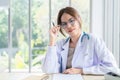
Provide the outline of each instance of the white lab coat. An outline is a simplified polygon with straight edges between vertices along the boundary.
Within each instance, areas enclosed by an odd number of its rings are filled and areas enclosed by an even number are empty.
[[[84,35],[83,40],[82,42],[81,39],[83,35],[83,33],[82,33],[79,39],[75,48],[74,54],[73,56],[72,63],[71,63],[73,68],[81,68],[83,69],[83,73],[86,74],[103,74],[109,72],[113,69],[117,69],[118,67],[114,58],[112,54],[108,49],[103,41],[95,36],[94,36],[91,34],[89,34],[89,40],[86,35],[85,37]],[[48,46],[48,48],[45,59],[43,63],[42,68],[43,72],[48,73],[60,73],[64,71],[65,70],[66,70],[67,57],[68,53],[69,44],[70,38],[67,38],[62,40],[55,44],[57,45],[53,46]]]

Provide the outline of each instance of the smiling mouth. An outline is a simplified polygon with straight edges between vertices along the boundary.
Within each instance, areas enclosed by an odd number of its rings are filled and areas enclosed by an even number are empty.
[[[67,32],[72,32],[74,29],[70,30]]]

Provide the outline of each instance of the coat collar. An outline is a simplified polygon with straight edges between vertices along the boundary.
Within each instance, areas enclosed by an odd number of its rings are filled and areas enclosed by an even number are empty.
[[[68,37],[65,41],[62,47],[63,50],[66,49],[70,48],[69,47],[70,37]],[[82,32],[78,40],[77,45],[78,46],[82,46],[82,42],[81,41],[82,37],[84,34],[84,32]]]

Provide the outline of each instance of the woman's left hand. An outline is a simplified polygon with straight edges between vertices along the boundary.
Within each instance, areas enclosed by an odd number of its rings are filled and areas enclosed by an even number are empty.
[[[67,74],[83,74],[83,70],[82,69],[74,68],[71,68],[67,69],[62,73]]]

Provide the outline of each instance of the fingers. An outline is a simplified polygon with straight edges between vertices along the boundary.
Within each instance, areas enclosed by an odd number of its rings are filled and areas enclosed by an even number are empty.
[[[54,26],[56,27],[52,27],[50,30],[55,33],[58,32],[59,32],[60,28],[59,26]]]
[[[52,30],[54,32],[58,32],[58,27],[53,27]]]
[[[72,68],[66,70],[62,73],[67,74],[83,74],[83,73],[82,69]]]
[[[49,46],[51,46],[55,45],[56,40],[58,35],[58,33],[60,29],[60,28],[61,27],[56,26],[52,27],[49,31],[49,35],[50,33],[49,37],[50,35]]]
[[[70,70],[68,69],[63,72],[65,74],[69,74],[70,72]]]
[[[62,73],[67,74],[73,74],[74,73],[72,69],[71,68],[66,70]]]

